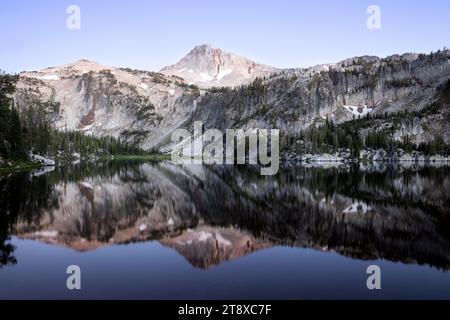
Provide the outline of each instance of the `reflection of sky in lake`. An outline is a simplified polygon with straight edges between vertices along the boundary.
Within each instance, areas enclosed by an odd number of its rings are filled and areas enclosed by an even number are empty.
[[[19,247],[16,254],[21,263],[14,267],[7,267],[0,271],[0,298],[121,298],[151,299],[156,298],[170,299],[251,298],[257,299],[270,298],[361,298],[368,299],[391,298],[450,298],[450,274],[425,266],[408,265],[383,261],[361,261],[343,257],[335,253],[329,253],[306,249],[276,247],[256,252],[240,259],[227,262],[208,270],[195,269],[175,251],[161,245],[157,242],[151,242],[103,248],[93,252],[81,253],[69,249],[28,241],[13,239],[13,243]],[[65,268],[72,264],[80,265],[82,272],[82,291],[70,291],[65,288],[66,279]],[[374,263],[380,265],[382,272],[382,291],[369,291],[366,287],[366,267]]]

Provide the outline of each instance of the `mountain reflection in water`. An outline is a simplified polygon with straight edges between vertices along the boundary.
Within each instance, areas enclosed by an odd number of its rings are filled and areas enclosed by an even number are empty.
[[[42,175],[17,174],[0,177],[0,265],[21,264],[15,257],[15,249],[9,240],[13,236],[71,248],[81,251],[95,250],[100,247],[156,240],[162,244],[175,250],[197,268],[210,268],[228,260],[240,258],[253,252],[275,246],[289,246],[336,252],[341,255],[363,260],[380,258],[410,264],[424,264],[446,270],[450,267],[450,181],[448,168],[386,168],[379,170],[355,167],[319,169],[294,166],[282,168],[276,177],[261,177],[257,167],[176,165],[169,162],[151,163],[123,163],[115,162],[111,164],[61,169]]]

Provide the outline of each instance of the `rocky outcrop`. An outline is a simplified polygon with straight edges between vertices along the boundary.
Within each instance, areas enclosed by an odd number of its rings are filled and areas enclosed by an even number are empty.
[[[234,89],[224,90],[207,93],[199,102],[193,119],[203,121],[208,127],[223,129],[228,128],[277,128],[285,136],[295,136],[312,124],[317,125],[323,124],[327,118],[337,124],[364,117],[366,113],[374,117],[360,133],[363,138],[369,131],[374,132],[380,130],[393,133],[392,137],[400,141],[407,134],[415,144],[432,140],[436,134],[442,135],[447,142],[450,136],[447,121],[449,109],[445,103],[440,106],[432,107],[443,84],[450,80],[450,51],[446,50],[429,55],[416,55],[394,56],[383,59],[375,58],[357,58],[317,69],[313,68],[286,71],[272,76],[268,79],[255,81],[248,86]],[[411,120],[405,113],[415,113],[420,114]]]
[[[42,156],[31,153],[30,152],[28,156],[30,161],[34,163],[37,163],[43,166],[55,166],[55,161]]]
[[[373,150],[375,149],[364,149],[360,151],[359,159],[365,161],[372,161],[395,162],[417,162],[421,163],[440,162],[445,163],[450,162],[450,156],[434,155],[427,155],[422,152],[415,151],[407,152],[402,149],[397,149],[388,151],[381,149]]]
[[[402,149],[389,150],[365,148],[360,151],[358,156],[353,155],[349,149],[341,149],[332,154],[327,153],[317,154],[288,154],[290,153],[283,154],[282,159],[287,162],[315,162],[319,163],[326,162],[342,162],[346,163],[351,162],[382,162],[391,163],[406,162],[426,164],[435,163],[450,164],[450,156],[437,154],[433,155],[428,155],[422,152],[416,151],[407,152]]]
[[[194,48],[190,53],[177,63],[171,66],[165,67],[160,72],[164,74],[179,77],[189,84],[194,84],[202,88],[219,87],[233,87],[250,83],[253,80],[258,77],[265,77],[279,70],[278,69],[265,65],[257,63],[246,58],[235,55],[209,45],[201,45]]]
[[[98,136],[112,136],[131,143],[136,143],[149,150],[155,146],[166,141],[170,141],[170,135],[173,130],[183,124],[192,112],[195,100],[199,93],[197,89],[189,88],[177,79],[156,73],[127,69],[105,67],[93,62],[83,60],[64,66],[50,68],[34,72],[24,72],[20,74],[20,78],[14,98],[16,106],[23,111],[38,104],[43,104],[49,119],[58,130],[77,130]]]
[[[17,91],[14,96],[16,106],[23,111],[39,102],[44,104],[49,117],[59,130],[78,130],[98,136],[109,135],[131,143],[136,143],[148,150],[155,149],[166,150],[174,130],[179,128],[192,129],[193,121],[202,121],[206,128],[258,128],[279,129],[283,136],[294,136],[312,124],[319,125],[328,118],[337,124],[369,115],[378,116],[359,132],[363,136],[369,131],[384,130],[390,132],[394,139],[400,140],[407,135],[413,143],[429,142],[439,133],[449,143],[448,102],[443,101],[440,105],[433,105],[441,85],[450,79],[450,51],[446,50],[428,55],[409,54],[384,58],[368,57],[353,58],[338,63],[302,69],[277,70],[208,46],[199,46],[177,64],[163,69],[161,73],[106,67],[84,59],[68,65],[48,68],[40,71],[21,73]],[[398,115],[383,117],[401,112],[414,112],[414,117]],[[195,83],[204,85],[199,89]]]

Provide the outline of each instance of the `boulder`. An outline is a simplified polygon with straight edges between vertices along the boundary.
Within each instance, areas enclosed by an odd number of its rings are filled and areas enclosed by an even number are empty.
[[[448,158],[444,156],[440,155],[436,154],[438,155],[433,155],[429,157],[429,161],[432,162],[447,162],[448,160]]]
[[[37,155],[30,153],[29,156],[30,161],[34,163],[38,163],[44,166],[55,166],[55,164],[56,164],[54,160],[43,157],[44,156]]]
[[[344,159],[336,155],[333,155],[325,153],[324,154],[318,155],[316,155],[310,159],[310,161],[319,162],[340,162]]]
[[[399,161],[406,162],[415,162],[416,160],[416,158],[412,155],[408,153],[406,153],[404,154],[398,158]]]

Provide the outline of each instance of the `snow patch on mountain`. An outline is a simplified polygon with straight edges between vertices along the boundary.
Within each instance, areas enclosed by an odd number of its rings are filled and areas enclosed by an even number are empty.
[[[344,208],[343,213],[347,213],[354,214],[360,212],[364,214],[373,209],[370,206],[363,202],[356,202],[352,204],[345,209]]]
[[[34,78],[42,80],[48,80],[53,81],[60,80],[60,77],[57,75],[45,75],[41,76],[29,76],[30,78]]]
[[[366,105],[356,106],[349,105],[345,105],[342,107],[353,114],[353,115],[362,117],[373,111],[374,110]]]
[[[221,71],[220,71],[217,76],[217,80],[221,80],[226,76],[232,73],[233,71],[233,69],[226,69]]]
[[[206,82],[213,81],[214,79],[215,78],[206,73],[200,73],[201,81]]]

